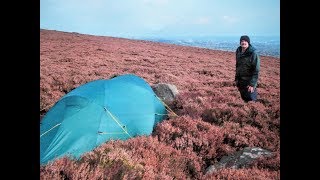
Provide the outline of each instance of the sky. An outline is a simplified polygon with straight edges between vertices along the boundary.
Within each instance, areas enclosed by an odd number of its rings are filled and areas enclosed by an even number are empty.
[[[120,37],[164,37],[187,36],[197,37],[206,36],[220,36],[231,35],[239,36],[245,34],[252,36],[280,36],[280,0],[179,0],[40,0],[40,28],[45,29],[94,35]]]

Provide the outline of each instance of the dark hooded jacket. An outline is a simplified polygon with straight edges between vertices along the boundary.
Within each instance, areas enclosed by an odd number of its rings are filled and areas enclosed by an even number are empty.
[[[238,47],[236,51],[236,68],[235,81],[239,83],[240,82],[247,82],[245,83],[256,88],[260,69],[260,59],[257,53],[256,54],[256,50],[250,43],[249,46],[246,50],[246,51],[242,53],[241,50],[241,46]]]

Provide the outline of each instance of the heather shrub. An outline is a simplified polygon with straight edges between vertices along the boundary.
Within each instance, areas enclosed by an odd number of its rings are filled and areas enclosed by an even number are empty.
[[[159,140],[159,141],[167,144],[178,150],[188,150],[193,152],[203,159],[206,164],[205,165],[212,163],[216,160],[225,155],[233,151],[233,149],[223,143],[224,137],[224,130],[219,127],[210,125],[210,124],[205,122],[200,119],[192,119],[188,116],[182,116],[177,118],[171,119],[163,122],[156,127],[154,134]]]
[[[245,147],[257,147],[264,148],[266,149],[275,151],[279,146],[278,146],[279,138],[276,134],[269,131],[268,130],[268,134],[266,134],[255,127],[248,125],[242,125],[242,126],[238,123],[228,122],[224,124],[223,128],[225,129],[224,142],[229,145],[236,148],[238,150],[239,150]]]
[[[273,152],[273,155],[269,157],[263,157],[259,158],[251,164],[251,167],[255,167],[259,169],[267,169],[271,171],[280,171],[280,150],[278,149],[277,151]]]
[[[40,167],[40,175],[41,179],[49,179],[47,180],[56,179],[101,179],[104,177],[102,169],[87,162],[80,162],[73,160],[72,160],[65,157],[56,160],[51,163],[48,164]]]
[[[173,148],[159,141],[154,137],[138,137],[125,142],[122,146],[126,148],[131,151],[134,156],[145,168],[149,169],[148,171],[144,171],[143,177],[156,177],[160,175],[163,176],[163,175],[174,178],[182,179],[195,178],[199,178],[201,175],[201,158],[194,153],[190,151],[181,151]]]
[[[178,95],[172,105],[173,108],[172,109],[176,114],[181,115],[188,115],[193,118],[197,118],[201,116],[202,112],[202,105],[203,99],[198,92],[195,93],[185,93]]]
[[[82,179],[198,179],[202,177],[201,166],[201,158],[191,151],[183,151],[175,149],[158,141],[155,137],[138,137],[125,141],[110,141],[83,155],[83,157],[77,161],[66,158],[59,159],[41,168],[40,176],[45,179],[57,178]]]
[[[220,126],[222,125],[224,121],[229,121],[229,120],[233,115],[232,111],[229,109],[225,109],[218,108],[214,109],[206,109],[204,110],[202,115],[201,116],[202,120],[206,122]]]
[[[81,162],[88,162],[92,165],[97,166],[102,170],[103,175],[110,178],[111,179],[121,179],[125,177],[130,178],[132,177],[136,178],[140,178],[142,177],[143,167],[133,159],[132,158],[132,152],[128,151],[124,148],[118,147],[103,146],[103,148],[98,148],[93,151],[86,154],[81,160]]]

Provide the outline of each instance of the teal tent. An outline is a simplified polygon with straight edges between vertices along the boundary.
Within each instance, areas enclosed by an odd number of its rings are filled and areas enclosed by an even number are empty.
[[[96,147],[109,140],[116,139],[125,140],[132,137],[151,134],[155,125],[166,117],[167,112],[163,104],[153,91],[151,87],[141,78],[132,74],[126,74],[106,80],[97,80],[86,83],[71,91],[61,98],[46,114],[40,122],[40,163],[44,164],[59,157],[66,156],[78,158],[84,153],[92,150]]]

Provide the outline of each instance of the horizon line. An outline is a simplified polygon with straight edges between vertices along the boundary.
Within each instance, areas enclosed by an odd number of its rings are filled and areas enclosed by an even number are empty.
[[[118,35],[104,34],[87,33],[74,31],[59,30],[55,29],[41,28],[40,26],[40,30],[47,30],[63,32],[72,33],[76,33],[86,35],[100,36],[111,37],[129,38],[146,37],[211,37],[228,36],[230,37],[237,36],[241,37],[240,36],[244,35],[243,33],[235,34],[218,34],[220,33],[214,34],[200,34],[196,35],[192,34],[162,34],[146,33],[142,35],[140,34],[135,34],[119,33]],[[247,33],[248,36],[253,37],[261,37],[265,36],[272,37],[280,37],[280,34],[264,34],[250,35],[250,33]]]

